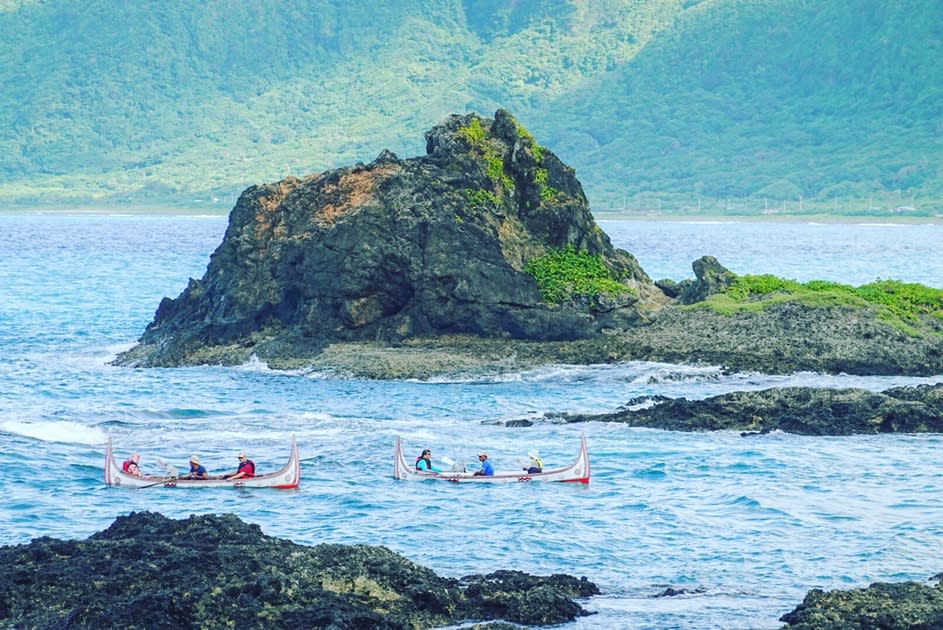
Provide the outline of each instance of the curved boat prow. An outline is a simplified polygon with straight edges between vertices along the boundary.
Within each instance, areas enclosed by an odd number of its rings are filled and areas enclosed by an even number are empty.
[[[272,476],[276,477],[281,476],[283,481],[275,485],[269,486],[278,489],[293,489],[299,487],[301,478],[300,465],[300,459],[295,434],[291,434],[291,450],[288,463],[279,471]]]
[[[580,433],[580,437],[581,445],[579,454],[576,461],[569,468],[573,474],[572,478],[562,479],[559,481],[570,482],[575,482],[588,484],[590,479],[591,471],[588,453],[587,441],[584,433]]]
[[[112,439],[109,435],[107,442],[105,454],[104,473],[104,481],[107,486],[112,486],[111,473],[111,467],[113,463],[112,444]]]

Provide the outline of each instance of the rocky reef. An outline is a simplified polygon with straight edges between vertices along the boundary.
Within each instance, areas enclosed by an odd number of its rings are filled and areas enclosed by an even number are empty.
[[[937,575],[931,579],[937,583],[931,586],[914,582],[894,583],[875,583],[866,588],[825,592],[819,589],[811,590],[798,607],[779,619],[787,623],[783,630],[839,630],[862,629],[885,630],[931,630],[943,628],[943,587],[939,581],[941,576]]]
[[[109,528],[81,542],[40,537],[25,545],[0,547],[0,626],[7,628],[165,628],[260,628],[411,629],[453,625],[467,620],[490,621],[539,626],[559,624],[587,614],[575,600],[600,593],[592,582],[564,575],[541,577],[505,570],[458,579],[444,578],[380,546],[325,544],[309,547],[263,535],[258,526],[244,523],[233,515],[192,516],[185,520],[172,520],[152,512],[134,513],[117,518]]]
[[[746,433],[765,433],[775,430],[804,435],[841,435],[891,433],[943,432],[943,384],[893,388],[880,392],[854,388],[837,389],[796,387],[734,392],[699,400],[655,398],[633,399],[613,414],[558,414],[555,419],[566,422],[602,421],[623,423],[633,426],[682,431],[736,430]]]

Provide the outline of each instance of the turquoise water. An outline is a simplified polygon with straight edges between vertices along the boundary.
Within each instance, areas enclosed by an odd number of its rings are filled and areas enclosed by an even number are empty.
[[[733,390],[791,384],[872,389],[943,380],[798,374],[774,377],[751,374],[722,375],[717,369],[644,363],[581,367],[553,366],[487,380],[438,379],[434,382],[383,382],[337,378],[310,372],[278,373],[257,362],[234,368],[126,369],[106,364],[140,335],[163,296],[177,297],[191,277],[200,277],[227,224],[225,216],[124,216],[0,213],[0,465],[3,469],[0,544],[22,544],[35,537],[85,538],[130,511],[153,510],[175,518],[230,511],[269,534],[304,543],[380,543],[443,575],[458,576],[503,568],[587,576],[604,591],[584,604],[596,613],[563,628],[775,628],[810,588],[851,588],[882,580],[923,580],[943,569],[937,562],[943,528],[940,464],[943,436],[919,435],[816,438],[777,434],[742,439],[735,433],[691,434],[638,429],[600,423],[564,427],[542,419],[549,412],[609,412],[640,394],[702,397]],[[800,280],[821,278],[859,284],[883,277],[941,286],[943,225],[711,224],[603,221],[614,243],[634,253],[652,278],[691,278],[690,261],[709,253],[737,273],[771,273]],[[198,453],[212,473],[235,470],[237,452],[245,448],[263,471],[286,461],[291,433],[296,433],[302,457],[302,487],[296,491],[194,491],[106,488],[102,478],[104,443],[111,436],[120,455],[139,450],[145,471],[159,472],[158,459],[183,467],[189,454]],[[551,467],[575,458],[581,430],[588,438],[593,477],[589,486],[539,484],[482,486],[397,482],[391,477],[393,440],[399,434],[410,452],[430,447],[436,455],[472,462],[477,449],[487,449],[498,468],[516,468],[534,447]],[[531,428],[506,429],[494,422],[518,418],[535,420]],[[675,598],[653,598],[668,586],[693,592]]]

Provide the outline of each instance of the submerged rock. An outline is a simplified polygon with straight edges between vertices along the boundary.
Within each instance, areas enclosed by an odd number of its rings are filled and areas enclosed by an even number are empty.
[[[765,433],[775,430],[804,435],[841,435],[890,433],[943,432],[943,384],[893,388],[880,392],[854,388],[838,389],[796,387],[734,392],[699,400],[652,398],[635,399],[615,413],[594,415],[562,414],[556,417],[566,422],[600,421],[621,422],[634,426],[686,431],[734,430],[750,433]]]
[[[131,513],[83,542],[40,537],[25,545],[0,547],[0,627],[61,628],[169,627],[188,628],[368,628],[409,629],[451,625],[467,620],[496,620],[531,625],[559,624],[587,614],[574,600],[600,593],[592,582],[564,575],[540,577],[510,570],[455,579],[444,578],[380,546],[324,544],[310,547],[266,536],[258,526],[244,523],[233,515],[197,516],[175,521],[154,513]]]

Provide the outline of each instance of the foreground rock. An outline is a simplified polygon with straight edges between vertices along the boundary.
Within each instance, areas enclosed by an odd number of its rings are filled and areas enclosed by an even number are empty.
[[[764,433],[775,430],[804,435],[839,435],[892,433],[943,432],[943,384],[893,388],[878,393],[863,389],[785,388],[736,392],[695,401],[684,399],[639,399],[631,401],[623,408],[613,414],[591,415],[561,414],[558,419],[568,422],[600,421],[625,423],[632,426],[682,431],[702,431],[729,430]]]
[[[24,545],[0,548],[0,626],[7,628],[115,628],[119,627],[238,628],[366,628],[409,629],[451,625],[467,620],[498,620],[535,626],[564,623],[587,613],[572,599],[600,593],[593,583],[563,575],[537,577],[510,570],[455,579],[444,578],[381,547],[333,545],[304,546],[262,535],[258,526],[246,524],[234,516],[193,516],[186,520],[171,520],[155,513],[132,513],[84,541],[67,541],[43,537]]]
[[[787,623],[784,629],[793,630],[839,630],[862,629],[885,630],[929,630],[943,628],[943,588],[939,582],[933,587],[913,582],[899,583],[875,583],[864,589],[825,591],[818,589],[811,590],[798,607],[779,619]]]

